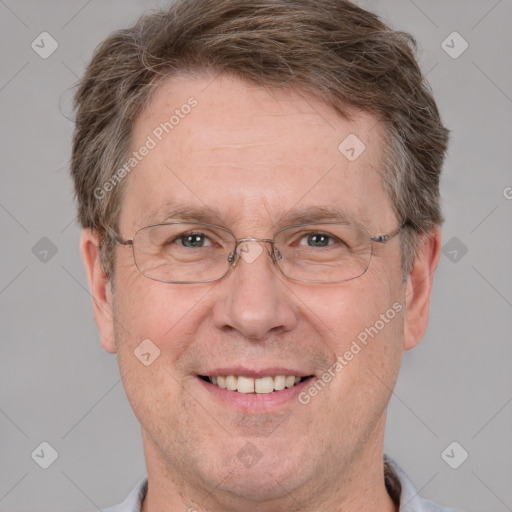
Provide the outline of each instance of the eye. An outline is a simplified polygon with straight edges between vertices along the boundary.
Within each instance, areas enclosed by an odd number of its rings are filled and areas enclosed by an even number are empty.
[[[326,233],[320,232],[311,232],[306,234],[301,235],[299,241],[299,245],[307,245],[310,247],[324,247],[329,246],[335,244],[337,239],[331,235]]]
[[[184,247],[189,248],[198,248],[212,245],[210,240],[206,234],[199,232],[188,232],[182,234],[175,238],[172,242],[175,242]]]

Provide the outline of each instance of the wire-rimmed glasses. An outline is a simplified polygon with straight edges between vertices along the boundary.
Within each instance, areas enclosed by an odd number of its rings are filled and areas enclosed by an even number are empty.
[[[139,229],[131,240],[125,240],[117,235],[112,236],[121,245],[132,247],[135,264],[141,273],[149,278],[166,283],[201,283],[219,280],[226,275],[231,267],[236,265],[241,255],[251,242],[269,244],[268,253],[283,275],[293,280],[315,283],[336,283],[358,278],[366,272],[370,264],[374,243],[384,244],[397,235],[402,228],[398,228],[388,234],[372,236],[366,228],[348,223],[312,223],[287,226],[277,231],[273,239],[247,238],[238,239],[230,230],[214,224],[180,222],[170,222],[150,225]]]

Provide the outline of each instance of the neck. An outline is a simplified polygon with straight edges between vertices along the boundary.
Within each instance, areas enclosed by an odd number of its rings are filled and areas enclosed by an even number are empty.
[[[355,454],[344,468],[330,467],[322,472],[323,476],[312,479],[306,484],[292,490],[281,487],[282,492],[280,496],[269,499],[262,495],[262,499],[257,502],[229,491],[229,487],[222,482],[212,491],[212,486],[197,477],[188,478],[184,473],[166,463],[161,453],[147,435],[143,434],[148,474],[148,491],[140,512],[165,512],[169,510],[178,510],[222,512],[244,512],[248,510],[256,512],[288,512],[297,510],[303,512],[368,512],[378,510],[382,512],[396,512],[397,508],[385,488],[383,461],[383,426],[374,430],[372,437],[361,451]]]

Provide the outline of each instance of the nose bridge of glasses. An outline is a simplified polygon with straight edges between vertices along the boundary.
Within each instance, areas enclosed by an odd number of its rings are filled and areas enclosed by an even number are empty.
[[[245,238],[237,239],[236,241],[237,245],[241,243],[242,242],[264,242],[274,244],[274,240],[273,239],[257,238],[251,237],[247,237]]]
[[[257,258],[262,251],[260,243],[271,244],[271,248],[268,253],[274,261],[277,255],[278,260],[280,256],[275,246],[274,240],[272,239],[249,237],[243,237],[245,238],[236,239],[235,243],[235,247],[228,257],[228,262],[235,266],[237,263],[239,258],[242,257],[246,262],[251,263]],[[255,243],[261,248],[255,250],[250,248],[249,242]]]

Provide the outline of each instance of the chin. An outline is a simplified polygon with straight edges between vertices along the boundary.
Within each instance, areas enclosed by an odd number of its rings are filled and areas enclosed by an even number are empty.
[[[306,466],[307,457],[300,461],[297,452],[291,453],[289,442],[286,449],[276,447],[272,449],[271,445],[276,443],[267,443],[264,447],[259,439],[261,450],[257,450],[254,444],[248,442],[231,460],[230,471],[223,470],[216,479],[223,482],[218,488],[235,497],[256,502],[263,502],[269,500],[290,499],[288,495],[312,478],[311,459]],[[295,460],[289,460],[292,454]]]
[[[231,474],[218,488],[229,494],[234,498],[238,498],[244,502],[251,501],[258,503],[269,501],[276,501],[280,499],[289,499],[289,494],[297,488],[296,475],[283,475],[280,477],[278,473],[273,475],[260,471],[246,471],[239,474]]]

